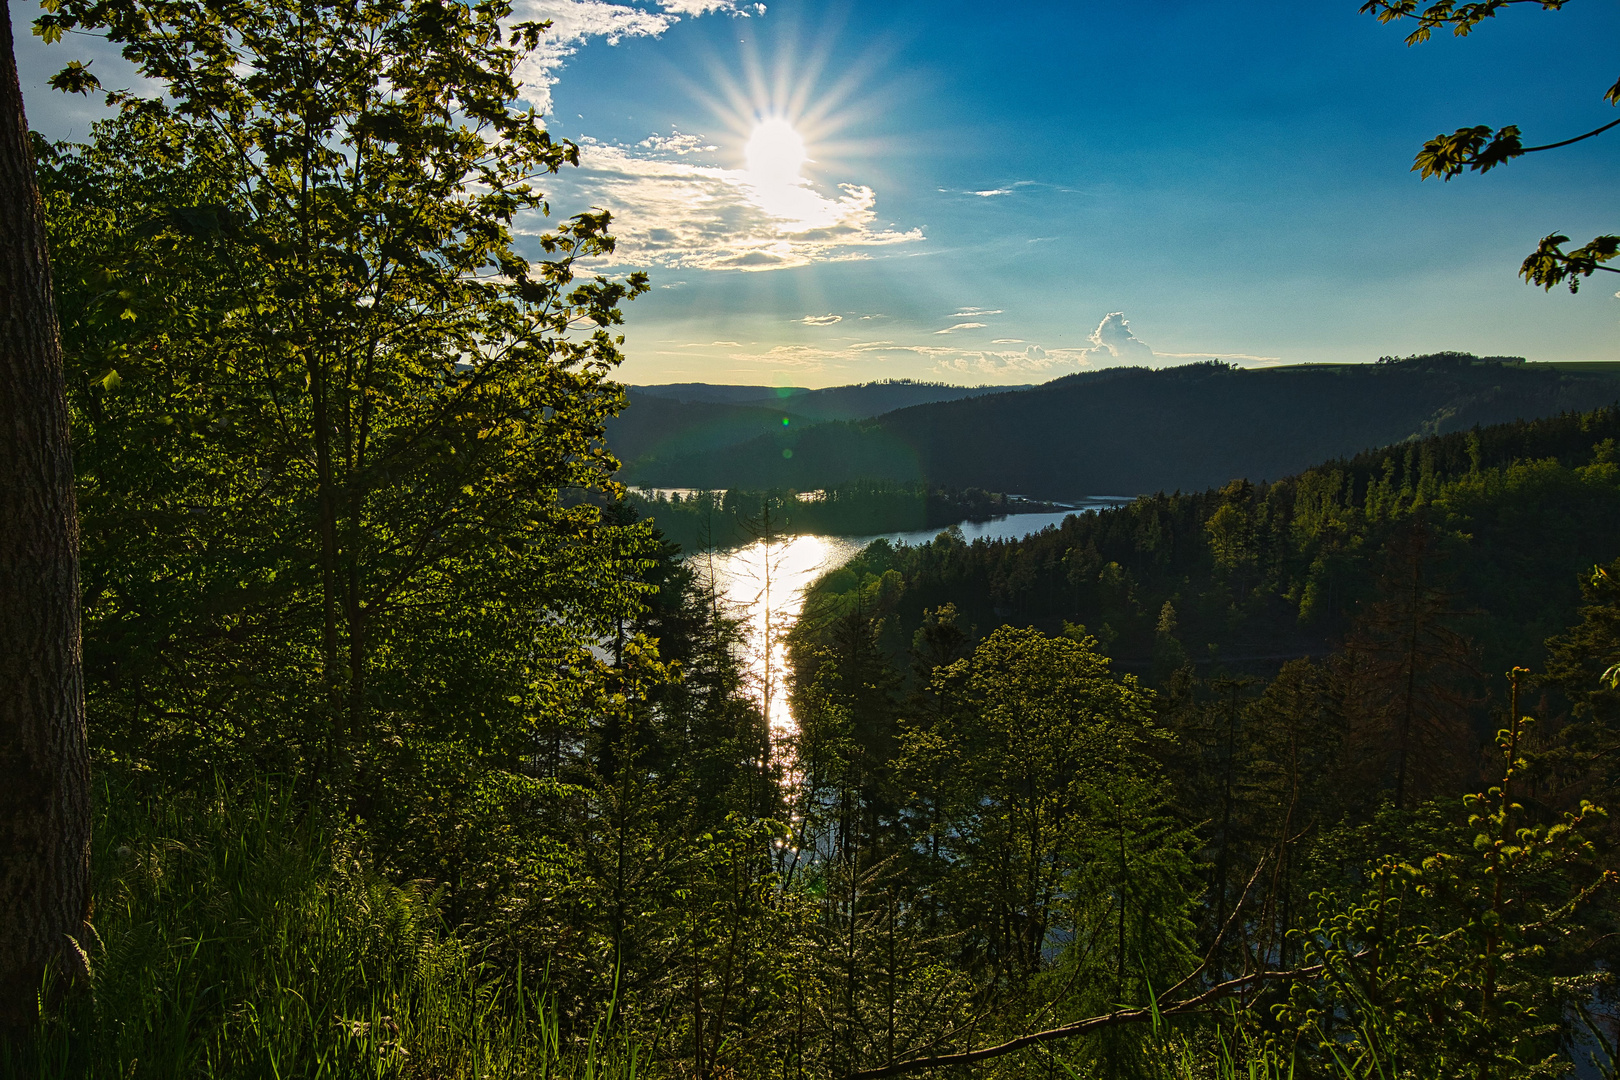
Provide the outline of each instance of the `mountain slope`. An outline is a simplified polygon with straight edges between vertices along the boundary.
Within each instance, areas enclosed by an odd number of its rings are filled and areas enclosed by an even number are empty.
[[[772,436],[785,427],[813,422],[793,412],[760,404],[741,404],[707,401],[681,401],[643,393],[633,386],[626,391],[630,406],[606,424],[606,441],[615,454],[627,464],[649,457],[673,457],[708,456],[763,436]]]
[[[1029,387],[970,387],[903,379],[870,382],[812,390],[798,387],[770,387],[693,383],[640,386],[631,389],[639,395],[664,398],[683,403],[717,403],[786,409],[796,415],[815,420],[851,420],[868,418],[915,405],[957,400],[1009,389],[1025,389]]]
[[[651,462],[635,476],[638,482],[713,487],[822,487],[859,478],[899,480],[1010,491],[1046,499],[1212,487],[1235,477],[1276,478],[1322,461],[1423,435],[1599,407],[1620,399],[1620,375],[1606,371],[1587,373],[1449,353],[1385,363],[1243,369],[1213,362],[1159,370],[1121,368],[1069,376],[1032,389],[910,407],[864,422],[831,423],[774,432],[721,454],[693,454]]]
[[[674,459],[695,455],[712,455],[755,437],[778,434],[784,427],[795,431],[812,422],[866,419],[912,405],[957,400],[985,394],[987,389],[893,380],[813,390],[790,387],[778,388],[691,383],[626,388],[632,406],[607,424],[607,442],[624,463],[633,464],[644,458]]]

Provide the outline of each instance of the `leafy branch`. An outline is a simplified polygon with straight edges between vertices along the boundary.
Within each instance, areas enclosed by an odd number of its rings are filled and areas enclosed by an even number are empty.
[[[1594,137],[1620,125],[1616,119],[1577,136],[1526,148],[1518,125],[1461,127],[1449,135],[1443,133],[1425,142],[1411,168],[1426,180],[1437,176],[1446,182],[1466,171],[1483,173],[1527,154],[1566,147]],[[1433,0],[1425,5],[1416,0],[1367,0],[1360,10],[1386,24],[1412,20],[1418,25],[1405,39],[1408,46],[1427,42],[1436,30],[1449,27],[1455,37],[1466,37],[1480,24],[1511,5],[1533,4],[1547,11],[1560,10],[1568,0]],[[1577,249],[1564,250],[1571,238],[1556,232],[1543,237],[1535,250],[1522,262],[1519,273],[1525,281],[1550,291],[1555,285],[1566,284],[1572,293],[1578,292],[1580,281],[1598,271],[1619,272],[1618,268],[1602,265],[1620,252],[1620,236],[1600,235]],[[1604,93],[1604,101],[1620,106],[1620,79]]]

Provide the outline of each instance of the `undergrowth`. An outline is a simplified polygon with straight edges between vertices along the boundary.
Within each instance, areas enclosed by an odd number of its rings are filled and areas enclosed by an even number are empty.
[[[94,856],[93,936],[84,946],[92,970],[88,991],[66,996],[67,1005],[45,1011],[37,1032],[23,1044],[0,1045],[0,1071],[19,1080],[181,1078],[368,1078],[632,1080],[645,1066],[635,1047],[603,1025],[579,1038],[564,1036],[543,979],[495,969],[470,942],[443,924],[431,886],[392,883],[369,868],[358,837],[307,816],[284,794],[262,788],[252,794],[143,798],[109,787],[102,792]]]

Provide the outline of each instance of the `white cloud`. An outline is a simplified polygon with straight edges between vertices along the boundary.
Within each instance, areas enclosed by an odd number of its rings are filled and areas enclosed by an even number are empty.
[[[1105,316],[1090,336],[1091,349],[1080,350],[1092,357],[1104,357],[1141,363],[1150,363],[1154,355],[1152,348],[1133,334],[1123,312],[1112,312]]]
[[[773,213],[762,204],[751,174],[692,159],[701,146],[680,135],[651,138],[631,147],[581,140],[581,168],[569,170],[554,180],[553,205],[597,206],[612,211],[617,247],[611,265],[707,269],[769,270],[801,266],[816,262],[865,260],[872,249],[920,242],[922,231],[876,227],[876,193],[859,184],[840,184],[836,195],[824,194],[806,182],[793,186],[793,213]],[[543,223],[536,221],[532,232],[543,232]]]
[[[843,321],[843,317],[839,315],[830,313],[826,315],[809,315],[794,321],[811,326],[830,326]]]
[[[1089,336],[1090,346],[1078,348],[1044,348],[1030,343],[1022,351],[964,351],[957,355],[938,358],[934,368],[942,374],[968,373],[978,375],[1021,373],[1062,373],[1081,369],[1136,365],[1163,365],[1167,361],[1193,362],[1216,359],[1240,363],[1263,364],[1276,362],[1278,358],[1239,353],[1158,353],[1134,334],[1122,311],[1105,315]],[[1017,339],[996,339],[992,344],[1010,345],[1025,343]]]
[[[518,73],[525,86],[525,98],[544,114],[552,113],[551,92],[567,59],[592,38],[604,38],[610,46],[630,37],[657,37],[684,18],[720,13],[740,17],[764,13],[764,4],[745,3],[740,0],[659,0],[656,10],[609,0],[516,0],[511,21],[550,21],[552,26],[542,37],[538,47],[524,62]]]
[[[740,342],[725,340],[719,340],[706,343],[689,343],[678,346],[680,348],[699,348],[722,347],[738,348],[741,347]]]
[[[670,135],[653,134],[636,145],[642,148],[658,152],[674,154],[680,156],[696,153],[711,153],[717,151],[719,147],[706,143],[700,136],[685,134],[675,131]]]
[[[948,317],[955,319],[967,319],[1002,314],[1003,309],[986,309],[975,307],[961,307],[954,314]]]
[[[659,6],[669,13],[676,15],[697,16],[714,12],[730,12],[742,15],[748,14],[748,8],[764,15],[767,6],[761,3],[739,5],[732,0],[659,0]]]
[[[947,328],[941,330],[935,331],[936,335],[952,333],[959,330],[975,329],[985,327],[987,324],[980,322],[974,322],[970,321],[955,324]]]
[[[986,198],[1009,195],[1013,193],[1013,189],[1009,188],[1000,188],[996,189],[982,190],[967,192],[970,194],[980,197]]]

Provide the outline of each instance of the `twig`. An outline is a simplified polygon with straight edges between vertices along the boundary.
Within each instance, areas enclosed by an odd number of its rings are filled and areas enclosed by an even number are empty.
[[[921,1058],[847,1074],[844,1080],[877,1080],[935,1068],[966,1065],[1014,1052],[1039,1043],[1088,1033],[1102,1028],[1152,1020],[1156,1010],[1151,1006],[1120,1010],[1012,1039],[998,1045],[960,1053]],[[1280,971],[1261,971],[1222,982],[1194,996],[1157,1009],[1158,1016],[1170,1016],[1195,1011],[1212,1002],[1265,982],[1290,981],[1314,976],[1323,972],[1324,965],[1318,964],[1307,967]],[[1366,954],[1358,953],[1353,959]]]

